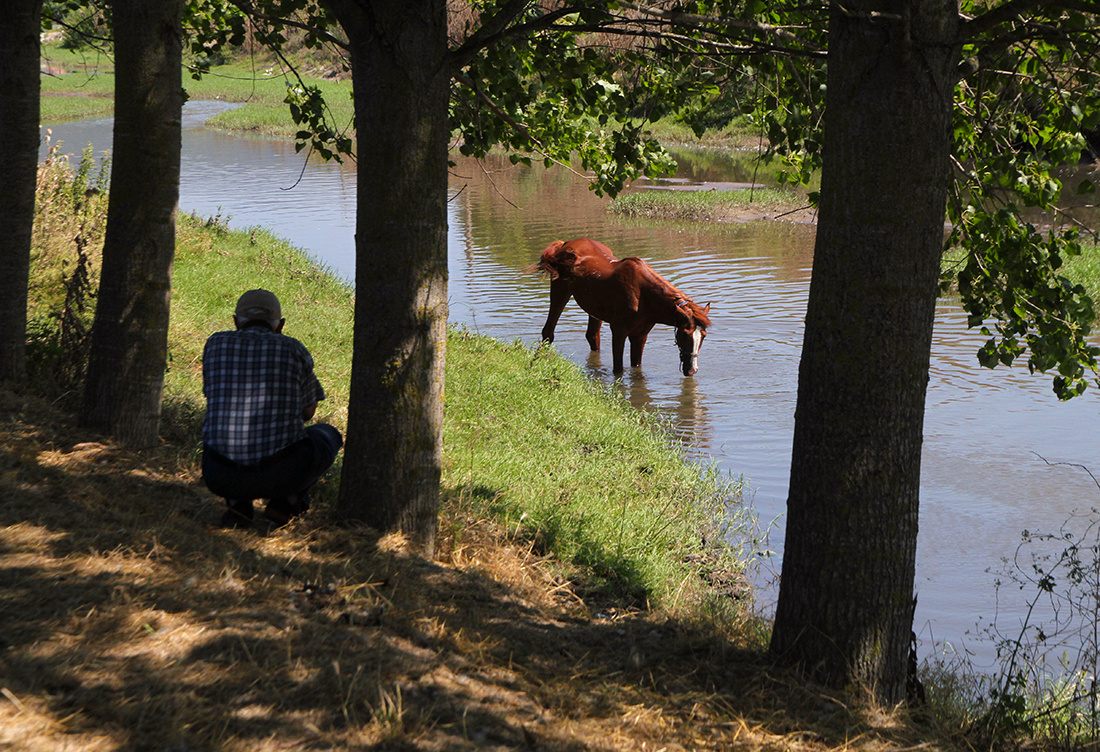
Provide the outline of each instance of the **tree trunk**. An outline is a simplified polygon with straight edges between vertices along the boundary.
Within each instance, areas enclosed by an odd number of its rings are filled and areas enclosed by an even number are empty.
[[[13,0],[0,15],[0,130],[5,142],[0,152],[0,295],[0,379],[21,382],[25,375],[27,303],[30,255],[35,203],[37,160],[39,141],[41,0]]]
[[[440,0],[326,0],[346,32],[351,49],[357,141],[356,300],[353,361],[348,426],[338,511],[341,518],[361,520],[381,530],[401,530],[415,539],[430,553],[434,546],[439,500],[447,307],[446,201],[449,85],[446,2]]]
[[[174,254],[180,168],[182,89],[182,50],[181,27],[182,0],[115,0],[113,8],[116,60],[115,111],[111,181],[103,261],[81,417],[82,425],[112,434],[132,446],[150,446],[157,441],[166,361],[171,273]]]
[[[784,664],[801,666],[830,686],[864,686],[887,704],[903,699],[912,620],[923,416],[948,185],[952,104],[957,14],[951,7],[908,0],[885,4],[868,0],[846,5],[848,16],[833,10],[828,58],[828,88],[820,212],[800,371],[782,576],[771,650]],[[870,11],[888,14],[871,20]]]

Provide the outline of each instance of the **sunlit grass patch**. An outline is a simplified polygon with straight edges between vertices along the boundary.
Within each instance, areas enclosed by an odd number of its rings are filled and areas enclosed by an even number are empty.
[[[333,127],[338,130],[352,128],[354,115],[350,79],[342,80],[320,78],[300,72],[301,80],[278,63],[241,60],[213,67],[198,79],[185,75],[184,86],[191,100],[219,100],[244,104],[240,107],[213,116],[207,122],[208,126],[233,131],[245,131],[271,136],[292,138],[301,128],[292,120],[289,107],[284,101],[290,89],[299,89],[302,85],[320,88],[324,96]]]
[[[115,65],[113,55],[108,48],[88,45],[77,48],[66,47],[57,41],[44,43],[41,47],[42,66],[48,75],[43,78],[43,88],[45,89],[51,80],[61,84],[64,76],[76,76],[79,81],[78,74],[88,78],[106,74],[113,75]],[[61,75],[61,79],[54,78]]]
[[[277,102],[251,102],[239,107],[215,115],[207,119],[206,126],[224,130],[242,132],[270,137],[292,139],[301,128],[291,120],[288,107],[281,99]],[[350,97],[343,97],[338,94],[327,100],[332,113],[332,125],[350,134],[353,124],[353,110]]]
[[[102,52],[88,48],[81,50],[66,50],[55,44],[43,46],[42,64],[44,73],[41,78],[41,122],[48,124],[92,117],[105,117],[113,114],[114,81],[114,62]],[[84,145],[70,145],[79,149]]]
[[[648,190],[636,191],[620,195],[611,204],[609,210],[613,213],[632,218],[708,221],[722,220],[732,211],[750,209],[770,213],[795,210],[806,205],[806,201],[793,192],[774,188],[757,187],[730,191]]]
[[[1074,283],[1084,285],[1095,302],[1100,294],[1100,246],[1094,244],[1082,245],[1082,251],[1081,255],[1066,258],[1062,273]]]
[[[539,550],[552,550],[561,558],[593,570],[614,590],[665,604],[698,606],[702,585],[686,562],[694,556],[715,556],[715,566],[739,569],[729,550],[711,543],[747,537],[751,520],[741,501],[739,485],[684,460],[682,450],[651,417],[633,410],[622,398],[596,384],[549,347],[535,349],[458,331],[450,336],[446,433],[448,487],[467,502],[503,516]]]
[[[293,122],[287,103],[288,88],[317,87],[323,92],[334,129],[351,131],[354,113],[350,79],[323,78],[300,71],[301,79],[281,64],[265,58],[243,58],[213,67],[197,79],[193,77],[194,67],[186,65],[181,71],[181,83],[190,101],[217,100],[244,104],[233,110],[218,114],[207,120],[210,126],[230,130],[254,132],[268,136],[291,137],[301,128]],[[42,122],[51,123],[113,114],[114,80],[114,61],[102,53],[89,49],[71,51],[52,44],[44,47],[43,62],[55,72],[42,78]]]
[[[107,117],[113,116],[114,104],[113,98],[108,98],[100,96],[42,96],[40,103],[40,121],[44,124],[58,123],[86,118]]]

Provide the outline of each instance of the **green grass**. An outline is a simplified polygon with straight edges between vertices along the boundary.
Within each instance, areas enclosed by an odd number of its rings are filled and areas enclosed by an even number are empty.
[[[679,593],[691,590],[685,558],[702,553],[701,539],[746,539],[748,523],[737,486],[684,461],[682,451],[652,418],[631,408],[622,397],[602,388],[548,347],[533,348],[518,342],[509,344],[461,331],[452,331],[449,339],[445,441],[449,486],[527,531],[536,545],[546,545],[560,557],[603,574],[614,589],[671,605]]]
[[[42,97],[40,122],[47,125],[88,118],[113,116],[114,103],[112,99],[84,97],[64,97],[60,96],[50,97]]]
[[[684,123],[667,119],[663,119],[650,125],[653,136],[665,144],[679,144],[693,146],[724,148],[755,148],[760,144],[761,138],[759,127],[754,125],[747,116],[731,114],[729,121],[720,126],[711,126],[700,136],[696,136],[693,130]]]
[[[292,137],[299,129],[291,119],[288,106],[284,101],[288,94],[288,86],[298,87],[301,83],[278,63],[253,62],[248,59],[214,67],[197,81],[188,74],[184,77],[184,86],[190,98],[196,100],[217,99],[232,102],[243,102],[244,106],[218,115],[207,121],[211,126],[228,130],[241,130],[282,137]],[[302,75],[306,85],[319,88],[323,93],[331,114],[333,124],[338,128],[351,129],[354,114],[350,79],[334,80]]]
[[[1063,270],[1064,275],[1073,282],[1084,286],[1095,301],[1099,301],[1100,289],[1100,246],[1094,245],[1085,245],[1080,256],[1066,258]]]
[[[732,212],[749,209],[767,212],[794,210],[806,205],[806,199],[792,191],[772,188],[757,188],[752,190],[708,191],[654,190],[633,192],[619,196],[611,203],[610,212],[627,217],[640,218],[706,221],[714,221],[722,218]]]
[[[41,121],[46,124],[91,117],[110,116],[113,112],[114,80],[114,61],[107,53],[90,48],[75,50],[63,49],[57,42],[42,45],[42,64],[50,72],[41,78]]]
[[[286,99],[289,85],[299,87],[299,81],[277,61],[244,57],[240,60],[213,67],[198,80],[192,78],[192,68],[181,69],[181,84],[191,100],[220,100],[244,105],[213,117],[208,122],[211,126],[228,130],[239,130],[280,137],[293,137],[298,128],[291,119]],[[107,54],[88,49],[77,51],[65,50],[56,44],[44,45],[43,62],[65,73],[43,77],[42,83],[42,122],[50,123],[113,114],[114,62]],[[331,112],[332,122],[338,129],[350,129],[354,118],[350,79],[338,80],[302,75],[306,85],[321,88]]]

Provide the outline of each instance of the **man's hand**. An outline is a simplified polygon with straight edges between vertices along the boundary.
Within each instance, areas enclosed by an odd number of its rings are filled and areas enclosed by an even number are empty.
[[[318,403],[314,402],[302,409],[301,416],[304,421],[308,421],[312,419],[316,411]]]

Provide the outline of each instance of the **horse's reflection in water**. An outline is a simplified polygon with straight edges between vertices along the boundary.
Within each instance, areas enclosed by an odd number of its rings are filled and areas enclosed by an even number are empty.
[[[709,305],[700,307],[659,275],[644,260],[634,257],[617,260],[608,247],[594,240],[583,238],[565,242],[556,240],[544,250],[536,267],[551,276],[550,308],[542,333],[543,340],[553,343],[555,327],[566,304],[572,296],[589,316],[586,338],[595,353],[600,350],[600,329],[604,321],[609,323],[612,334],[613,374],[623,373],[623,354],[626,341],[630,341],[631,367],[639,367],[649,331],[658,323],[675,327],[683,375],[692,376],[697,372],[699,352],[709,326]]]
[[[678,403],[676,407],[676,431],[679,438],[688,446],[703,450],[711,447],[713,436],[713,428],[707,414],[707,410],[703,395],[699,389],[698,382],[693,379],[683,379],[681,383],[681,389]]]
[[[669,395],[664,399],[655,397],[643,372],[635,371],[625,378],[617,378],[611,382],[612,388],[638,410],[661,413],[671,417],[675,436],[687,446],[707,451],[713,439],[713,428],[708,417],[704,396],[696,379],[681,379],[679,394]],[[600,367],[598,353],[590,353],[587,366],[590,375],[605,382],[608,375],[605,368]]]

